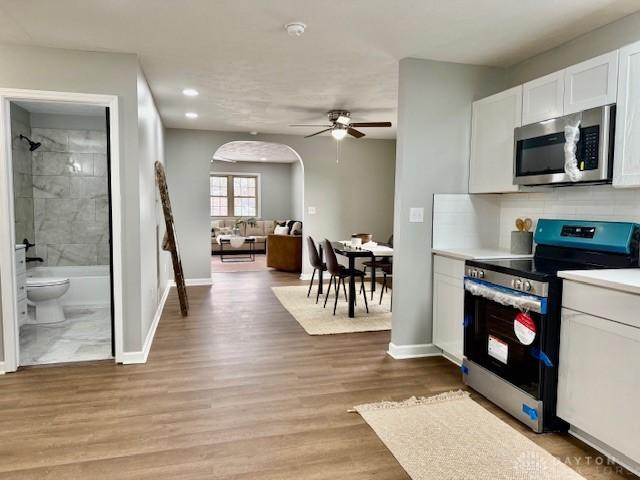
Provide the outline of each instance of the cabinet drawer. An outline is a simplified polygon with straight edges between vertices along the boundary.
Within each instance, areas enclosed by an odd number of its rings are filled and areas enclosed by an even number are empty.
[[[434,273],[445,275],[456,278],[462,279],[464,276],[464,261],[462,260],[454,259],[438,255],[434,255],[433,262],[433,269]]]
[[[23,299],[18,301],[17,309],[18,325],[21,326],[28,322],[28,307],[27,303],[26,298]]]
[[[16,252],[15,260],[16,268],[16,275],[20,275],[22,273],[26,272],[26,257],[24,251],[25,250],[19,250],[17,251]]]
[[[564,279],[562,307],[604,318],[635,327],[640,328],[640,295],[633,294],[605,288],[588,285]]]
[[[26,286],[26,282],[27,276],[26,272],[16,276],[16,289],[17,287],[16,294],[17,298],[26,298],[27,293]]]

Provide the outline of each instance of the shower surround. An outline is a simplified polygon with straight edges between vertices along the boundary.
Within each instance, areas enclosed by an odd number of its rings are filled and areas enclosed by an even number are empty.
[[[42,257],[46,266],[69,266],[108,265],[110,261],[109,232],[108,216],[109,212],[107,166],[107,140],[105,131],[41,128],[31,127],[32,140],[43,145],[32,153],[31,163],[32,169],[34,231],[37,256]]]

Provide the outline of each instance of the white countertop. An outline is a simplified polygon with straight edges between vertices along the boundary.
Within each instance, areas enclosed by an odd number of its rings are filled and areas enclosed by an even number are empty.
[[[531,258],[532,254],[521,255],[511,253],[507,250],[498,248],[493,248],[482,247],[478,248],[470,248],[432,249],[432,253],[456,259],[465,260],[488,260],[495,259],[518,258]]]
[[[557,273],[559,277],[600,287],[608,288],[636,294],[640,294],[640,268],[634,268],[630,269],[613,269],[591,270],[577,270],[561,271]]]

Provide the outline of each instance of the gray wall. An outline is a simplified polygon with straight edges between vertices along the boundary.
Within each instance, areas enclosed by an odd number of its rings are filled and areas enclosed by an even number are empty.
[[[32,128],[43,128],[78,130],[106,131],[106,117],[103,115],[86,115],[64,114],[42,113],[32,112],[30,115]]]
[[[291,174],[291,186],[290,190],[291,196],[290,202],[292,207],[291,215],[291,219],[302,220],[304,216],[304,204],[303,206],[304,198],[304,175],[303,164],[300,162],[295,162],[290,164]]]
[[[230,141],[245,140],[261,140],[286,144],[298,152],[303,161],[304,179],[304,235],[310,235],[317,240],[346,238],[356,231],[371,232],[377,240],[386,240],[393,230],[393,200],[395,157],[395,142],[391,140],[345,139],[342,144],[340,164],[336,163],[336,142],[330,137],[316,137],[309,139],[292,135],[260,135],[256,137],[241,133],[167,129],[166,152],[169,186],[171,190],[178,236],[181,248],[183,265],[187,278],[204,278],[210,276],[210,233],[208,172],[211,157],[218,147]],[[306,209],[309,205],[316,208],[316,215],[308,215]],[[305,256],[303,260],[304,272],[311,273]]]
[[[288,163],[244,162],[231,163],[227,162],[214,161],[211,165],[211,172],[240,173],[256,173],[260,174],[261,196],[260,194],[261,208],[261,218],[267,220],[283,220],[292,218],[292,164]]]
[[[155,227],[157,223],[155,204],[153,169],[153,160],[161,158],[162,126],[150,94],[143,98],[149,108],[141,108],[142,118],[138,118],[139,108],[139,94],[146,92],[139,84],[141,80],[137,55],[79,51],[14,45],[0,45],[0,87],[68,92],[78,92],[115,95],[119,96],[121,190],[112,194],[120,196],[124,208],[121,226],[123,234],[123,255],[121,266],[123,271],[124,313],[124,352],[140,352],[152,318],[151,308],[143,308],[143,302],[153,302],[157,300],[157,289],[143,284],[143,280],[153,279],[154,286],[158,277],[155,242]],[[148,139],[144,136],[148,131],[152,137]]]
[[[510,85],[517,85],[544,75],[611,51],[623,46],[640,40],[640,12],[637,12],[579,37],[560,46],[519,63],[509,69]]]
[[[505,84],[505,72],[499,69],[416,59],[402,59],[399,68],[398,132],[397,143],[394,242],[394,304],[391,341],[397,346],[420,345],[430,344],[432,339],[431,284],[432,275],[431,254],[431,213],[434,193],[466,193],[468,189],[468,166],[472,101],[503,89]],[[411,207],[424,208],[424,223],[409,223],[409,211]]]

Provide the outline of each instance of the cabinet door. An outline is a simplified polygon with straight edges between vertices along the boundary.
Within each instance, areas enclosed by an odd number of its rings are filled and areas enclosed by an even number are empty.
[[[640,417],[635,410],[640,398],[640,376],[636,370],[640,362],[640,329],[564,308],[562,314],[557,415],[583,431],[636,461],[640,461]]]
[[[588,109],[609,104],[616,102],[617,90],[618,51],[611,52],[570,67],[565,70],[564,114],[566,115]]]
[[[564,82],[565,70],[553,73],[526,83],[523,86],[522,124],[524,125],[538,122],[562,116],[564,111]]]
[[[484,99],[474,102],[472,114],[472,133],[470,157],[469,188],[470,193],[496,193],[517,191],[518,187],[513,184],[514,128],[521,126],[522,112],[522,86],[518,86]]]
[[[613,184],[617,187],[640,187],[640,41],[620,49],[619,73],[614,158],[614,171]]]
[[[463,334],[464,300],[463,280],[436,273],[434,277],[433,298],[433,343],[444,351],[453,360],[461,364],[463,353]]]

